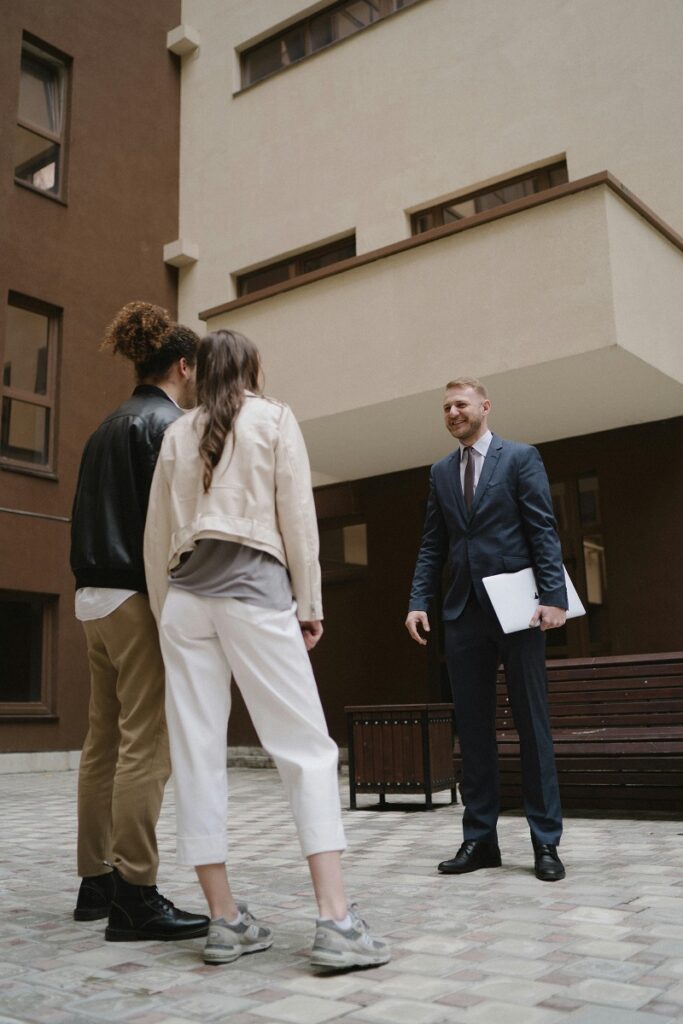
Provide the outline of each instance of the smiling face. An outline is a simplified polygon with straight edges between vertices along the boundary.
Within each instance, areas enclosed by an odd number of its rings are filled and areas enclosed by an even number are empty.
[[[450,387],[445,394],[443,404],[444,421],[449,433],[461,443],[466,444],[474,444],[488,429],[487,419],[491,406],[490,400],[471,387]]]

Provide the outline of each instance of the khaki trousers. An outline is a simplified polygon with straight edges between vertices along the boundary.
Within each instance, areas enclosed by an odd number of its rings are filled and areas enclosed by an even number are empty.
[[[81,877],[103,874],[111,863],[129,883],[141,885],[155,885],[159,858],[155,833],[165,786],[171,771],[164,709],[165,691],[164,670],[156,626],[146,594],[134,594],[107,617],[83,622],[87,642],[91,681],[88,732],[81,757],[78,790],[78,872]]]

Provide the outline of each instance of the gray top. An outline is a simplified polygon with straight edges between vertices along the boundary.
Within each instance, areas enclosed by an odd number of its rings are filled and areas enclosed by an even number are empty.
[[[257,549],[234,542],[216,539],[203,539],[198,541],[193,551],[183,556],[180,565],[169,574],[169,585],[206,597],[228,597],[244,601],[251,604],[280,611],[290,609],[293,599],[291,585],[286,568],[274,557]]]

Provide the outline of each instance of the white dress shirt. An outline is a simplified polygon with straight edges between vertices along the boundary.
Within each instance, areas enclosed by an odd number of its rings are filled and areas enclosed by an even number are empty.
[[[476,494],[476,490],[483,466],[484,460],[487,454],[492,438],[492,432],[488,429],[485,434],[474,443],[470,450],[475,453],[474,458],[474,491]],[[460,463],[460,479],[464,494],[464,481],[466,462],[463,458],[463,446],[461,443],[459,447]]]

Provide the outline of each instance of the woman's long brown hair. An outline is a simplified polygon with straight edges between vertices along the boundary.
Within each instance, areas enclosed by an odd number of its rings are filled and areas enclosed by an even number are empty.
[[[260,394],[261,363],[258,349],[248,338],[234,331],[220,330],[207,334],[200,342],[197,353],[197,393],[198,403],[206,413],[204,428],[199,444],[199,453],[204,465],[203,478],[204,493],[208,492],[211,485],[214,470],[222,455],[228,436],[234,429],[235,421],[243,404],[245,389]]]

